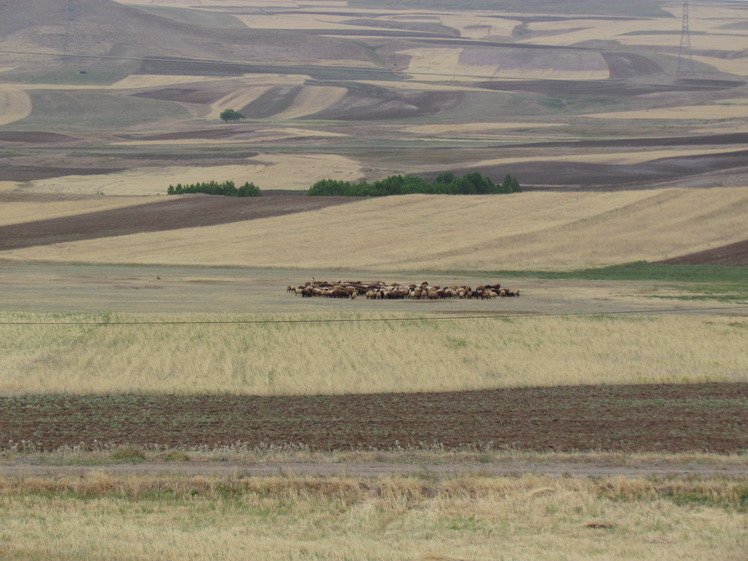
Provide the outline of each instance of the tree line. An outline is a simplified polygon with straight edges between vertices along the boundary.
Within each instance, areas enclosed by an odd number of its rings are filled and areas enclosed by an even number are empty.
[[[307,196],[382,196],[412,194],[450,194],[454,195],[489,194],[504,194],[522,192],[521,187],[517,179],[510,175],[506,176],[502,183],[497,183],[477,172],[471,172],[459,178],[452,172],[446,172],[439,175],[431,182],[417,176],[394,175],[371,183],[365,181],[353,182],[330,179],[324,179],[317,182],[308,189]],[[168,186],[167,194],[172,195],[195,193],[240,197],[256,197],[262,194],[259,188],[249,181],[237,188],[232,180],[220,183],[213,181],[184,185],[180,184]]]
[[[508,174],[502,183],[495,183],[489,178],[477,172],[471,172],[459,178],[453,172],[446,172],[437,176],[433,182],[429,182],[419,176],[408,176],[396,175],[371,183],[363,181],[355,183],[341,180],[325,179],[317,182],[306,192],[310,196],[381,196],[411,194],[504,194],[521,192],[521,187],[517,179]]]
[[[262,195],[260,189],[252,183],[248,182],[237,188],[232,180],[219,183],[214,181],[183,185],[180,183],[175,186],[171,184],[167,190],[167,195],[177,194],[202,193],[206,194],[239,197],[254,197]]]

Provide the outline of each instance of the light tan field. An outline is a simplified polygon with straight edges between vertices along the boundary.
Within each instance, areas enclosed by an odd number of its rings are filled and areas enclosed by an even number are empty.
[[[251,395],[295,395],[449,391],[520,387],[598,384],[744,382],[748,366],[744,345],[748,318],[708,315],[597,317],[535,317],[487,318],[390,321],[409,317],[400,313],[361,311],[298,315],[268,314],[250,316],[171,314],[108,314],[108,322],[136,322],[122,326],[52,325],[57,321],[102,321],[94,316],[1,313],[0,332],[0,394],[51,393],[86,394],[132,392],[175,394],[225,393]],[[211,320],[249,322],[244,324],[210,324]],[[283,320],[331,320],[322,324]],[[42,325],[12,325],[23,322],[52,322]],[[138,325],[138,322],[167,322],[162,325]],[[45,357],[54,357],[54,369]],[[173,325],[169,322],[199,322]],[[357,317],[368,321],[350,322]]]
[[[332,105],[344,97],[347,93],[347,89],[340,87],[310,86],[305,86],[296,97],[292,106],[286,110],[276,115],[277,119],[293,119],[316,113],[321,111]]]
[[[70,243],[61,248],[56,245],[4,252],[2,257],[15,260],[72,261],[106,263],[198,264],[267,267],[294,267],[310,269],[346,268],[388,271],[433,270],[574,269],[641,260],[657,260],[741,241],[745,238],[745,217],[748,213],[748,191],[744,188],[718,188],[710,189],[671,189],[592,193],[561,193],[535,192],[498,196],[432,196],[416,195],[370,199],[353,204],[300,214],[226,225]]]
[[[219,145],[246,145],[248,136],[254,145],[269,142],[276,142],[280,140],[290,140],[298,138],[324,138],[347,137],[344,133],[287,127],[277,128],[263,127],[246,132],[244,138],[230,139],[200,139],[190,138],[159,140],[133,140],[112,142],[111,146],[154,146],[183,145],[187,146]],[[264,159],[278,159],[277,155],[268,154],[257,157]],[[337,156],[330,155],[331,159]]]
[[[513,30],[521,21],[517,19],[494,17],[488,17],[480,13],[472,14],[468,13],[458,14],[453,13],[439,13],[439,18],[443,25],[460,30],[460,37],[467,37],[473,39],[487,39],[497,36],[510,36]]]
[[[727,51],[734,49],[741,50],[748,48],[748,35],[743,35],[728,33],[711,33],[707,36],[695,35],[692,32],[691,40],[693,49],[717,49]],[[668,35],[643,35],[621,36],[615,38],[625,45],[640,46],[672,46],[676,48],[679,46],[680,38],[680,33]],[[697,28],[691,27],[693,32]],[[742,67],[746,66],[745,60]]]
[[[163,0],[113,0],[120,4],[143,5],[151,5],[155,4],[163,6],[180,7],[192,7],[199,6],[200,8],[219,7],[258,7],[260,8],[268,6],[268,0]],[[347,2],[332,0],[314,0],[309,2],[290,0],[272,0],[272,6],[280,8],[297,8],[301,5],[326,6],[333,6],[344,7]]]
[[[533,22],[529,26],[530,31],[556,32],[557,34],[524,39],[520,42],[549,45],[568,46],[583,42],[604,38],[617,41],[625,45],[658,46],[679,46],[682,23],[682,5],[675,4],[668,9],[673,13],[673,18],[642,19],[629,21],[607,21],[577,19],[570,21]],[[745,10],[697,3],[690,6],[689,13],[689,28],[691,32],[691,42],[694,49],[703,49],[740,50],[748,48],[748,34],[740,30],[725,31],[719,28],[727,23],[739,21],[745,18]],[[651,34],[630,34],[637,32],[651,32]],[[699,34],[704,32],[709,33],[708,37]]]
[[[222,110],[229,108],[239,110],[243,107],[254,101],[273,87],[280,86],[301,86],[304,84],[306,77],[294,75],[284,75],[262,74],[260,75],[246,75],[238,80],[236,90],[228,94],[211,105],[211,111],[207,118],[216,119]]]
[[[582,117],[612,119],[652,119],[675,120],[714,120],[719,121],[729,119],[743,119],[748,118],[748,105],[744,99],[740,104],[736,103],[722,103],[711,105],[686,106],[663,108],[658,108],[646,110],[590,114],[581,115]]]
[[[741,126],[736,125],[729,123],[711,123],[706,126],[693,128],[693,132],[696,132],[710,134],[716,134],[728,132],[731,133],[744,133],[748,132],[748,123]]]
[[[338,16],[326,14],[308,15],[310,14],[288,14],[281,17],[277,15],[266,15],[260,14],[244,15],[238,14],[235,16],[247,25],[247,27],[259,29],[311,29],[334,30],[338,29],[353,30],[376,29],[376,27],[362,26],[358,25],[354,26],[344,23],[347,20],[352,19],[348,16]],[[362,17],[366,17],[366,13],[362,13]]]
[[[272,88],[271,84],[262,86],[243,87],[222,98],[211,105],[211,110],[207,118],[217,119],[222,111],[226,109],[235,109],[244,107],[257,99]]]
[[[134,561],[165,559],[226,561],[244,558],[249,550],[254,558],[268,560],[344,559],[442,561],[464,559],[495,559],[498,551],[504,558],[537,561],[567,557],[549,556],[549,552],[573,552],[573,559],[603,561],[626,559],[657,561],[664,559],[740,561],[748,544],[744,530],[748,516],[737,507],[746,488],[743,481],[677,481],[655,482],[640,478],[563,479],[531,475],[516,478],[469,476],[437,480],[414,477],[384,477],[373,480],[344,477],[317,479],[290,476],[262,477],[178,477],[152,476],[126,477],[92,473],[84,477],[0,479],[0,523],[7,538],[0,545],[0,555],[7,559],[57,559],[61,561],[127,559]],[[708,504],[690,504],[688,498],[708,497]]]
[[[450,48],[421,48],[402,52],[411,57],[408,71],[414,73],[419,80],[426,81],[443,81],[445,77],[457,81],[472,81],[477,78],[482,79],[508,78],[531,79],[600,80],[609,78],[609,70],[572,70],[548,68],[510,68],[506,70],[502,69],[501,65],[468,65],[461,61],[462,49]]]
[[[700,62],[710,65],[720,71],[734,74],[740,76],[748,76],[748,64],[743,58],[732,59],[728,59],[717,57],[712,57],[697,55],[693,55],[693,61]]]
[[[14,88],[0,87],[0,125],[8,124],[22,119],[26,117],[31,113],[32,105],[30,96],[23,90]]]
[[[442,81],[447,77],[456,80],[470,81],[477,77],[487,79],[494,75],[496,68],[488,65],[477,66],[469,66],[460,63],[461,49],[449,48],[417,48],[401,52],[410,57],[408,70],[413,73],[418,74],[418,78],[425,81],[429,80]]]
[[[61,217],[113,209],[159,201],[159,198],[138,197],[134,198],[126,197],[102,197],[94,199],[37,202],[19,201],[7,201],[0,203],[0,226]],[[0,191],[3,187],[0,183]]]
[[[362,177],[361,164],[345,157],[333,155],[298,155],[264,155],[248,159],[245,165],[198,167],[185,166],[160,168],[154,167],[136,168],[121,172],[101,175],[77,176],[68,176],[32,181],[28,187],[30,191],[78,194],[92,194],[101,193],[119,196],[150,196],[165,194],[169,184],[189,184],[201,182],[233,180],[237,185],[250,181],[262,189],[279,189],[306,190],[316,181],[333,176],[337,178],[352,181]],[[288,138],[287,130],[280,135],[275,135],[268,138]],[[137,141],[122,144],[143,144]],[[193,144],[197,141],[192,140],[184,143]]]
[[[225,79],[224,77],[216,76],[172,75],[142,74],[132,74],[107,87],[111,89],[134,89],[156,87],[205,82],[221,80]]]
[[[401,131],[414,134],[435,135],[472,134],[488,134],[493,131],[502,130],[500,131],[508,130],[532,128],[545,128],[563,126],[563,125],[552,123],[516,122],[488,123],[484,122],[480,123],[447,124],[433,125],[418,125],[403,127]]]

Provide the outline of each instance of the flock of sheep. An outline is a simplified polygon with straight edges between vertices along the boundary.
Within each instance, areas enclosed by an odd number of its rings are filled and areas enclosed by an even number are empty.
[[[490,299],[501,297],[519,297],[521,291],[502,288],[500,284],[482,285],[475,288],[466,285],[442,287],[438,285],[431,285],[427,282],[416,284],[404,285],[396,283],[373,282],[369,283],[357,281],[340,281],[335,283],[311,280],[299,287],[287,286],[287,292],[304,297],[324,297],[356,299],[360,295],[372,300],[389,299],[427,299],[431,300],[460,298]]]

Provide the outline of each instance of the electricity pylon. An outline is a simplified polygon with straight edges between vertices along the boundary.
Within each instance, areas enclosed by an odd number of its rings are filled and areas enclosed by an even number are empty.
[[[676,76],[687,75],[694,75],[693,55],[691,43],[689,24],[689,6],[687,1],[683,5],[682,26],[680,40],[680,44],[676,72]]]

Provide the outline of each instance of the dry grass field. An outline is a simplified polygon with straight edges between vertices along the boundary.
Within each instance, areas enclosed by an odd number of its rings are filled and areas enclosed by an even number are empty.
[[[422,478],[383,478],[372,482],[346,477],[319,480],[296,477],[114,477],[95,473],[83,478],[28,478],[0,480],[0,514],[4,537],[0,552],[8,560],[53,557],[57,559],[214,559],[231,560],[244,558],[248,552],[264,559],[325,559],[396,560],[495,559],[498,551],[505,558],[536,560],[575,558],[585,560],[677,558],[687,560],[716,559],[739,561],[745,548],[745,512],[738,510],[745,487],[744,482],[688,482],[660,483],[639,479],[576,480],[529,476],[518,478],[461,477],[436,481]]]
[[[744,350],[746,318],[682,315],[614,317],[480,317],[476,307],[473,317],[452,320],[448,316],[434,317],[435,312],[379,313],[359,306],[357,311],[306,315],[132,315],[108,314],[104,316],[4,314],[0,318],[0,394],[13,395],[22,393],[94,394],[144,392],[150,394],[308,395],[477,390],[520,386],[570,386],[595,384],[745,382],[748,363]],[[93,326],[85,322],[104,322],[105,325]],[[432,320],[417,319],[430,313]]]

